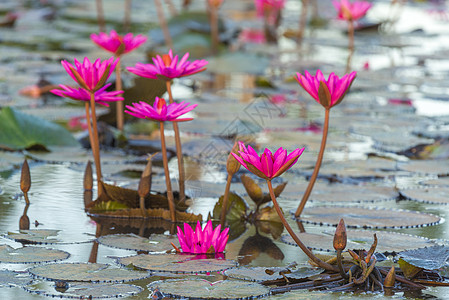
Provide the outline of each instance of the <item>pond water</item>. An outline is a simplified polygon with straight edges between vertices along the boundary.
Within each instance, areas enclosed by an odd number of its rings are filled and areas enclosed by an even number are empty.
[[[327,148],[318,182],[304,213],[304,228],[307,233],[331,235],[335,227],[314,225],[320,222],[334,224],[332,212],[314,215],[313,208],[345,206],[345,213],[337,213],[337,220],[343,217],[352,228],[373,227],[378,230],[423,237],[425,245],[446,244],[449,234],[447,197],[449,156],[449,103],[447,80],[449,61],[447,46],[449,29],[446,1],[409,1],[403,5],[393,5],[386,1],[375,1],[367,17],[369,24],[382,23],[379,30],[359,30],[356,35],[352,68],[359,74],[345,100],[332,110]],[[328,22],[320,26],[307,28],[301,49],[286,33],[297,30],[301,6],[297,0],[287,0],[277,44],[257,44],[236,40],[237,31],[246,28],[260,29],[264,25],[255,16],[251,1],[225,0],[221,9],[233,53],[224,51],[219,58],[201,56],[209,50],[202,39],[189,32],[174,41],[180,52],[190,51],[193,58],[210,60],[208,70],[193,77],[175,81],[172,88],[175,98],[199,104],[193,113],[194,121],[181,124],[187,176],[186,191],[193,201],[189,211],[207,216],[224,190],[226,182],[225,160],[232,144],[229,136],[238,135],[264,149],[307,147],[298,163],[274,183],[289,182],[279,201],[292,226],[299,228],[289,212],[296,209],[312,171],[319,148],[324,114],[322,108],[302,90],[292,77],[298,71],[322,69],[326,73],[343,74],[347,55],[346,24],[335,20],[335,11],[328,0],[317,1],[319,16]],[[89,151],[78,147],[49,147],[50,152],[32,150],[0,151],[0,233],[17,232],[26,203],[20,189],[20,166],[26,157],[30,165],[32,184],[29,195],[31,203],[27,211],[32,229],[58,229],[60,243],[42,246],[66,251],[71,255],[65,262],[91,262],[115,264],[115,257],[134,255],[135,251],[116,249],[92,242],[96,236],[114,233],[132,233],[145,236],[155,233],[170,233],[170,226],[160,221],[94,220],[84,212],[83,180],[85,163],[92,159]],[[22,112],[62,124],[85,113],[83,107],[50,95],[34,98],[19,92],[43,78],[53,84],[70,83],[60,64],[61,59],[108,57],[107,53],[96,47],[89,39],[90,32],[98,32],[94,0],[55,0],[46,1],[4,0],[0,5],[0,18],[8,12],[18,12],[18,19],[13,27],[0,27],[0,107],[10,106]],[[226,258],[234,259],[243,253],[252,254],[243,261],[250,266],[285,266],[292,262],[307,264],[307,257],[296,247],[283,242],[279,225],[241,223],[236,229],[226,249]],[[158,151],[158,137],[136,127],[124,129],[130,138],[130,148],[102,150],[103,172],[107,183],[135,189],[148,152]],[[158,29],[156,11],[151,1],[133,1],[131,31],[149,35],[152,39],[144,46],[123,57],[122,66],[130,66],[147,59],[147,51],[167,51],[156,43],[163,37]],[[305,290],[267,297],[271,299],[308,299],[385,298],[382,294],[323,294]],[[107,30],[122,28],[124,0],[103,0]],[[420,292],[397,293],[393,298],[445,299],[449,289],[430,287]],[[46,296],[30,294],[20,287],[0,287],[0,299],[42,299]],[[165,187],[160,158],[156,157],[152,189],[163,192]],[[152,278],[131,282],[147,290],[129,299],[146,299],[150,296],[145,285],[161,277]],[[240,194],[255,209],[239,180],[242,170],[234,179],[231,189]],[[25,271],[30,264],[0,264],[1,269]],[[124,71],[123,79],[126,89],[134,85],[134,75]],[[23,244],[1,237],[1,244],[18,248]],[[204,1],[193,1],[190,11],[204,10]],[[405,220],[401,219],[403,210],[422,213]],[[174,148],[173,131],[168,127],[168,142],[170,150]],[[171,175],[177,173],[176,158],[170,160]],[[213,282],[222,279],[221,275],[201,276]],[[429,191],[429,195],[413,196],[417,189]],[[372,209],[365,215],[354,213],[357,209]],[[385,210],[384,219],[371,212]],[[179,11],[182,1],[173,1]],[[54,288],[48,283],[47,293]],[[75,137],[83,134],[74,130]]]

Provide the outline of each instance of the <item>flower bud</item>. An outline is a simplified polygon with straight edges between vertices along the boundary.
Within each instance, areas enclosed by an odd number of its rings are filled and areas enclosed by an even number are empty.
[[[228,174],[233,175],[236,173],[237,173],[240,168],[241,164],[237,160],[231,153],[236,153],[234,154],[239,155],[238,151],[239,149],[238,143],[236,141],[228,157],[226,166]]]
[[[345,224],[343,219],[341,219],[337,227],[334,235],[333,244],[334,249],[338,251],[339,249],[340,251],[345,249],[347,242],[347,237]]]
[[[27,193],[30,189],[31,185],[31,180],[29,166],[26,159],[25,159],[22,166],[21,172],[20,189],[21,189],[23,193]]]
[[[384,287],[389,288],[390,288],[394,287],[395,283],[395,268],[393,265],[392,267],[386,276],[384,282]]]

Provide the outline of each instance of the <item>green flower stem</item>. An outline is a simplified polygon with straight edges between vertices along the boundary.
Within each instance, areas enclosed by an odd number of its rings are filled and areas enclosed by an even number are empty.
[[[174,200],[169,172],[168,165],[167,151],[166,147],[164,129],[164,123],[160,121],[160,126],[161,146],[161,150],[163,158],[163,164],[166,181],[167,195],[168,202],[170,211],[170,217],[172,222],[176,222],[176,216]]]
[[[123,101],[117,101],[116,104],[116,115],[117,129],[123,132],[124,120],[124,116]],[[119,59],[115,69],[116,73],[116,91],[118,91],[122,90],[121,69],[121,63],[120,56],[118,56]]]
[[[316,264],[320,267],[326,270],[330,271],[339,272],[338,268],[335,267],[321,260],[317,257],[303,244],[299,238],[294,232],[288,223],[283,214],[278,204],[272,187],[271,180],[267,180],[267,182],[270,194],[272,200],[277,213],[281,220],[284,226],[290,235],[305,254]]]
[[[232,178],[232,174],[228,174],[226,186],[223,198],[221,214],[220,219],[220,223],[222,226],[223,227],[225,225],[227,209],[227,205],[229,196],[229,192]]]
[[[330,108],[325,108],[325,119],[322,137],[321,144],[314,170],[311,177],[308,185],[301,201],[295,213],[295,218],[299,218],[311,193],[319,172],[323,158],[327,140],[329,123]]]
[[[349,73],[351,68],[351,63],[352,57],[354,53],[354,24],[352,20],[349,20],[348,23],[348,37],[349,41],[348,46],[348,52],[349,50],[346,67],[346,72],[344,73]]]
[[[177,122],[173,122],[173,127],[175,135],[176,152],[177,156],[178,163],[179,181],[179,201],[180,203],[184,202],[186,197],[185,194],[185,174],[184,165],[180,135],[178,124]],[[174,102],[171,89],[171,82],[167,80],[166,83],[167,90],[169,97],[169,103],[171,104]]]
[[[103,191],[101,182],[102,178],[101,166],[100,157],[100,153],[98,136],[98,132],[96,116],[95,107],[95,97],[94,92],[91,92],[90,108],[92,112],[92,116],[90,117],[87,105],[86,108],[86,117],[88,125],[88,130],[90,125],[90,119],[92,120],[92,127],[89,131],[91,146],[94,158],[95,166],[96,167],[97,181],[98,196],[102,194]]]

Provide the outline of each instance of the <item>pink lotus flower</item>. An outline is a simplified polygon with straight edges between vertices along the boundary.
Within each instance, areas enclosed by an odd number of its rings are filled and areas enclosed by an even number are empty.
[[[239,142],[239,155],[231,153],[247,170],[264,179],[269,180],[279,176],[295,164],[305,149],[301,148],[296,149],[288,155],[286,150],[281,147],[273,154],[270,150],[266,148],[263,154],[259,156],[255,150],[250,146],[246,148],[243,142]]]
[[[352,3],[348,0],[338,0],[340,1],[333,0],[333,4],[338,13],[338,19],[353,21],[357,20],[363,17],[372,6],[371,2],[363,1],[355,1]]]
[[[76,100],[88,102],[91,100],[91,96],[90,92],[82,88],[74,88],[69,86],[63,85],[59,85],[61,89],[56,89],[50,90],[50,92],[61,97],[67,97]],[[121,91],[113,91],[109,92],[105,90],[112,84],[107,84],[95,92],[94,93],[94,99],[96,103],[106,106],[109,106],[107,102],[123,101],[125,99],[117,95],[124,93]]]
[[[100,89],[105,83],[112,73],[119,60],[112,57],[109,59],[102,62],[99,58],[92,64],[89,59],[85,57],[82,63],[74,59],[75,67],[64,59],[61,63],[67,72],[81,87],[90,92],[94,92]]]
[[[93,42],[104,49],[118,56],[125,54],[134,50],[147,41],[147,38],[139,34],[134,37],[132,33],[128,33],[124,36],[117,34],[116,30],[111,30],[109,35],[105,33],[101,32],[98,34],[92,33],[90,37]]]
[[[153,106],[145,102],[141,101],[138,103],[133,103],[132,106],[127,105],[125,112],[136,117],[144,119],[149,119],[162,122],[167,121],[177,122],[188,121],[192,120],[194,118],[185,118],[179,119],[180,116],[194,109],[198,105],[196,104],[189,106],[187,106],[191,103],[180,102],[182,103],[172,103],[167,105],[165,100],[162,98],[156,97]]]
[[[209,62],[205,60],[196,60],[192,62],[187,61],[190,53],[186,53],[179,61],[178,55],[174,56],[171,49],[168,54],[164,54],[162,57],[158,55],[153,59],[153,64],[149,64],[137,63],[135,67],[128,67],[127,70],[139,76],[155,79],[160,79],[169,80],[176,78],[192,75],[203,71],[207,68],[203,67]]]
[[[188,224],[184,222],[184,233],[178,225],[177,230],[177,234],[183,253],[201,254],[210,253],[220,253],[224,251],[229,237],[228,233],[230,228],[226,228],[221,232],[221,225],[219,225],[214,229],[211,221],[209,219],[203,231],[198,220],[195,231],[193,231],[192,227]]]
[[[356,76],[356,72],[352,72],[343,76],[341,79],[332,72],[326,81],[321,70],[317,70],[316,75],[312,77],[307,70],[304,76],[299,73],[297,73],[296,79],[301,86],[318,102],[323,106],[328,109],[340,103],[349,89]]]

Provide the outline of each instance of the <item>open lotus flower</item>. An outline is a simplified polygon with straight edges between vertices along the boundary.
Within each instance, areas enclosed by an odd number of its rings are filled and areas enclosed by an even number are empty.
[[[269,149],[265,149],[263,153],[259,156],[255,150],[250,146],[246,147],[243,142],[239,142],[239,155],[231,153],[246,169],[258,176],[266,180],[270,180],[279,176],[295,164],[305,149],[301,148],[296,149],[288,155],[286,150],[281,147],[273,154]]]
[[[340,78],[332,72],[326,81],[321,70],[317,70],[316,75],[312,76],[307,70],[304,75],[297,73],[296,79],[298,82],[314,99],[323,106],[328,109],[340,103],[349,89],[356,76],[356,72],[355,71],[345,75],[341,78]]]
[[[144,119],[149,119],[161,122],[168,121],[176,122],[189,121],[194,118],[179,118],[179,117],[195,108],[198,105],[196,104],[190,106],[189,107],[190,103],[180,102],[182,103],[172,103],[167,105],[165,100],[162,98],[156,97],[153,106],[145,102],[141,101],[138,103],[132,103],[133,106],[126,105],[127,110],[125,112],[136,117]]]
[[[59,85],[61,89],[54,89],[49,92],[62,97],[67,97],[76,100],[82,101],[89,102],[91,98],[91,94],[86,90],[82,88],[74,88],[69,86],[63,85]],[[94,93],[95,104],[96,103],[106,106],[109,106],[107,102],[112,102],[121,101],[125,99],[117,95],[124,93],[121,91],[113,91],[109,92],[105,90],[112,84],[107,84],[95,92]]]
[[[111,52],[117,56],[120,56],[121,54],[125,54],[134,50],[147,41],[147,38],[139,34],[135,36],[131,33],[127,33],[126,35],[122,36],[118,34],[115,30],[111,30],[109,35],[101,31],[98,35],[94,33],[90,36],[91,40],[99,46],[108,51]]]
[[[85,57],[82,63],[75,59],[74,60],[74,66],[65,60],[64,59],[61,63],[69,75],[83,88],[90,92],[94,92],[102,88],[106,81],[112,73],[119,60],[112,57],[109,59],[102,62],[99,58],[92,64],[89,59]]]
[[[171,49],[168,54],[164,54],[162,57],[158,55],[153,59],[153,64],[149,64],[137,63],[135,67],[128,67],[127,70],[139,76],[155,79],[160,79],[169,80],[176,78],[187,76],[201,72],[207,68],[203,67],[209,63],[205,60],[196,60],[192,62],[188,61],[189,53],[186,53],[179,61],[178,55],[174,56]]]
[[[186,253],[198,254],[213,253],[220,253],[224,251],[229,237],[228,233],[230,228],[225,228],[221,233],[221,225],[219,225],[214,229],[211,221],[209,220],[206,225],[203,231],[198,220],[195,231],[193,231],[192,227],[188,224],[184,222],[184,233],[178,225],[177,230],[177,235],[183,252]]]
[[[363,17],[372,6],[371,2],[363,1],[355,1],[352,3],[348,0],[338,0],[340,1],[333,0],[333,4],[338,13],[338,19],[353,21],[357,20]]]

